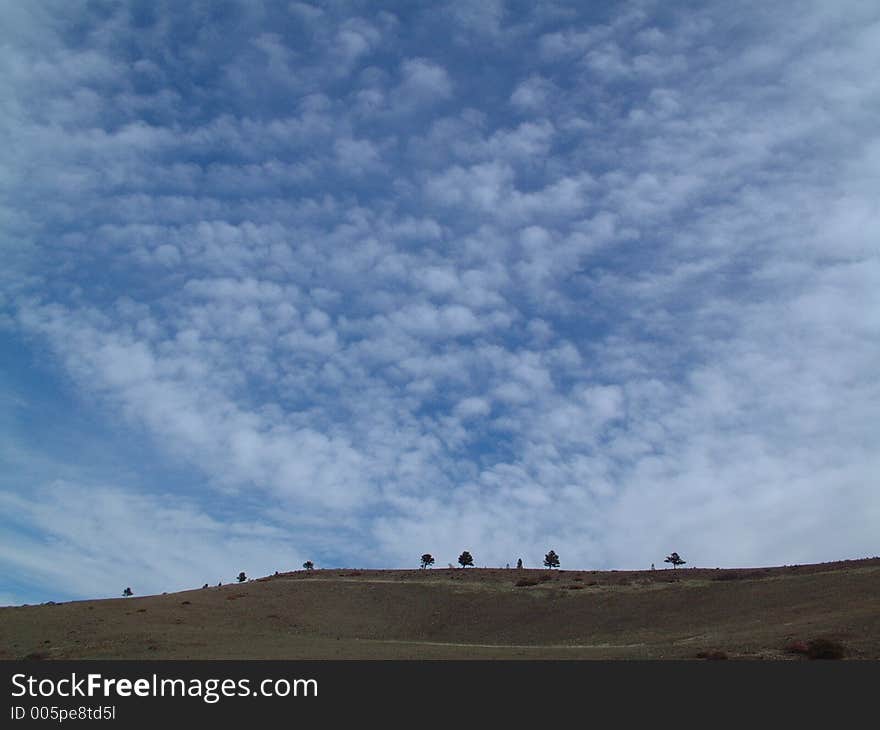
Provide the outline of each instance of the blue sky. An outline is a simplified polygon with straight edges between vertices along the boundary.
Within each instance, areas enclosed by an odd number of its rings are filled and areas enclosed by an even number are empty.
[[[693,565],[727,566],[808,562],[877,555],[880,520],[880,259],[880,11],[874,2],[722,3],[484,2],[439,3],[155,2],[2,2],[0,10],[0,440],[0,604],[167,591],[296,568],[309,558],[319,566],[414,567],[427,551],[444,567],[467,548],[478,565],[537,564],[551,547],[567,569],[646,568],[674,550]]]

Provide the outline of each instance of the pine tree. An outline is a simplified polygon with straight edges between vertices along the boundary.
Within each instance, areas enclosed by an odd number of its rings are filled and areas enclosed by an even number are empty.
[[[544,566],[551,568],[558,568],[560,564],[559,558],[557,554],[551,549],[545,556],[544,562]]]
[[[468,551],[464,551],[459,557],[458,560],[459,564],[463,567],[473,566],[473,558]]]
[[[421,556],[421,566],[423,569],[435,563],[435,560],[431,554],[426,553]]]

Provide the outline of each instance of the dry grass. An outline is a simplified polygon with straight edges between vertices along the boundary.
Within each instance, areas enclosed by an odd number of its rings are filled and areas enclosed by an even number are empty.
[[[164,595],[0,609],[0,658],[247,658],[433,658],[561,658],[586,659],[721,658],[799,659],[810,655],[786,650],[793,646],[810,647],[818,636],[845,648],[846,658],[880,658],[880,558],[841,563],[731,571],[691,569],[621,572],[476,569],[388,570],[321,570],[284,573],[246,583]]]

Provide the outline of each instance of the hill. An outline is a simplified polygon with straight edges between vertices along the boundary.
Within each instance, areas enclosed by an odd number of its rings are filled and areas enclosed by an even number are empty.
[[[76,659],[80,658],[453,659],[548,659],[630,659],[691,658],[719,651],[732,658],[789,659],[801,657],[785,647],[823,637],[843,644],[847,658],[880,659],[880,558],[824,564],[742,569],[661,569],[654,571],[592,571],[489,569],[368,570],[323,570],[291,572],[241,583],[161,595],[0,608],[0,658]]]

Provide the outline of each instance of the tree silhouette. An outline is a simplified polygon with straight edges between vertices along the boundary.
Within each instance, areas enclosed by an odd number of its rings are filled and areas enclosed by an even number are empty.
[[[307,561],[303,563],[303,568],[308,571],[310,571],[314,569],[314,563],[311,561]]]
[[[545,556],[544,562],[544,566],[551,568],[558,568],[560,564],[559,558],[557,554],[551,549]]]
[[[123,596],[128,597],[133,595],[132,589],[130,587],[126,587],[123,592]]]
[[[517,569],[522,569],[523,567],[523,563],[521,558],[520,557],[517,561]]]
[[[677,552],[673,552],[673,553],[665,558],[664,562],[671,563],[674,568],[686,563],[679,555]]]
[[[421,556],[421,566],[423,569],[435,563],[435,560],[431,554],[426,553]]]
[[[246,575],[244,571],[243,571],[238,574],[237,579],[238,583],[245,582],[247,579]]]
[[[473,559],[471,555],[468,551],[465,551],[459,556],[458,560],[459,564],[463,567],[469,566],[473,567]]]

